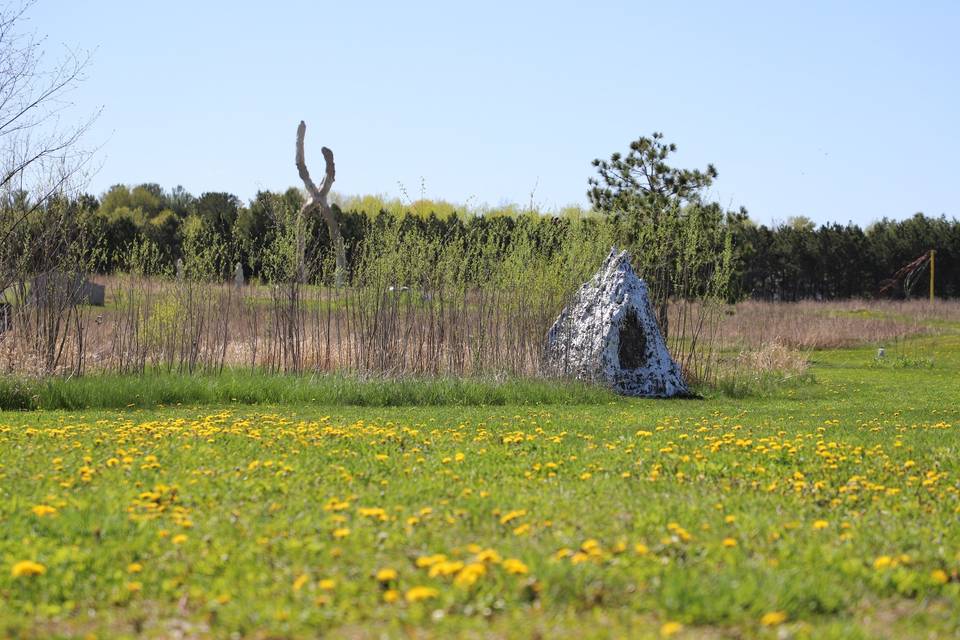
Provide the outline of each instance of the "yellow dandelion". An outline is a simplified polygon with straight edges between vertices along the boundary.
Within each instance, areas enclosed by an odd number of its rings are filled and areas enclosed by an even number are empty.
[[[518,575],[525,575],[529,572],[527,565],[518,559],[514,558],[511,558],[504,560],[502,566],[508,573]]]
[[[641,555],[641,556],[645,555],[649,553],[649,549],[646,544],[640,543],[634,544],[634,551],[637,555]]]
[[[419,602],[437,597],[439,593],[437,589],[431,587],[421,586],[411,587],[406,593],[404,598],[411,603]]]
[[[44,517],[50,515],[54,515],[57,513],[57,509],[51,506],[44,504],[39,504],[31,508],[34,515],[38,517]]]
[[[933,582],[940,585],[945,584],[949,581],[949,576],[943,569],[937,569],[931,572],[931,578]]]
[[[812,525],[813,529],[820,530],[827,528],[830,524],[825,520],[816,520]]]
[[[336,586],[336,579],[327,578],[319,581],[318,586],[321,590],[328,591],[333,590]]]
[[[182,544],[187,541],[188,537],[186,534],[178,534],[172,537],[171,541],[174,545],[178,545]]]
[[[493,549],[485,549],[476,553],[475,560],[478,562],[482,562],[495,564],[499,564],[502,559],[499,553]]]
[[[137,561],[132,563],[128,564],[126,569],[128,573],[140,573],[143,569],[143,565]]]
[[[426,568],[438,563],[446,561],[447,557],[443,554],[434,554],[436,555],[422,556],[417,558],[416,562],[416,566],[420,568]]]
[[[512,510],[501,516],[500,520],[500,524],[506,524],[518,518],[522,517],[526,515],[526,510]]]
[[[304,573],[299,576],[293,581],[292,586],[293,591],[296,592],[300,590],[305,586],[309,579],[308,575]]]
[[[773,611],[764,614],[761,618],[761,624],[764,626],[776,626],[781,624],[787,620],[787,614],[782,611]]]
[[[454,580],[456,586],[465,588],[471,586],[477,582],[479,578],[486,574],[486,565],[476,562],[467,565],[458,573]]]
[[[431,577],[436,577],[438,576],[445,577],[456,574],[458,572],[464,567],[464,563],[459,561],[444,561],[433,564],[430,568],[428,574]]]
[[[663,637],[669,637],[674,635],[679,632],[683,629],[683,625],[680,622],[671,621],[663,624],[660,629],[660,635]]]
[[[878,570],[886,569],[892,565],[893,561],[890,556],[883,555],[876,558],[873,563],[873,567]]]
[[[376,579],[378,582],[385,583],[390,582],[397,579],[398,576],[397,571],[391,568],[384,568],[379,570],[376,574]]]
[[[734,538],[728,537],[722,541],[723,546],[727,548],[737,547],[737,542]]]
[[[12,577],[29,577],[43,575],[46,571],[46,567],[42,564],[29,560],[25,560],[15,563],[11,570]]]
[[[387,589],[383,594],[383,599],[385,603],[392,603],[397,601],[400,596],[399,592],[395,589]]]
[[[126,584],[127,590],[132,593],[137,593],[141,591],[143,586],[141,582],[137,581],[131,581]]]
[[[333,537],[336,539],[341,539],[346,537],[350,535],[351,531],[349,528],[338,528],[333,531]]]

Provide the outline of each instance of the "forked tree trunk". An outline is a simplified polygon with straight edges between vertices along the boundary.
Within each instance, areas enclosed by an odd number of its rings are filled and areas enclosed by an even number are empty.
[[[346,262],[345,249],[338,219],[327,201],[327,197],[335,178],[335,167],[333,153],[328,147],[322,147],[321,151],[325,161],[325,175],[319,189],[312,180],[306,165],[304,155],[305,122],[301,121],[297,129],[296,150],[296,165],[307,192],[307,198],[298,214],[297,243],[297,277],[302,284],[306,277],[304,228],[305,216],[315,207],[319,207],[321,216],[326,224],[329,236],[335,252],[336,265],[335,274],[335,283],[338,288],[343,286],[346,273]]]

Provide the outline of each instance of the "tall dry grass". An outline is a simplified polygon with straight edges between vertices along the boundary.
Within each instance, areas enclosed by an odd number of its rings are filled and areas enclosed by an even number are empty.
[[[841,348],[869,344],[881,345],[892,340],[921,335],[936,334],[954,329],[960,321],[960,301],[950,300],[877,301],[849,300],[828,302],[808,301],[793,303],[746,301],[728,308],[718,326],[717,337],[722,349],[755,349],[770,343],[777,343],[800,350]]]
[[[489,282],[487,286],[470,288],[437,281],[415,288],[375,276],[362,287],[302,286],[293,301],[281,285],[252,284],[245,287],[130,275],[95,278],[107,288],[107,306],[82,308],[79,321],[68,326],[62,343],[59,373],[216,373],[228,368],[292,373],[329,372],[394,376],[544,376],[541,356],[544,337],[576,282],[552,288],[534,283]],[[895,302],[855,301],[783,303],[747,301],[726,308],[711,331],[716,361],[751,371],[781,371],[801,373],[810,350],[876,344],[952,330],[960,324],[960,301]],[[0,372],[37,375],[50,368],[29,338],[31,326],[17,325],[0,336]],[[677,317],[682,309],[676,304],[670,311]]]

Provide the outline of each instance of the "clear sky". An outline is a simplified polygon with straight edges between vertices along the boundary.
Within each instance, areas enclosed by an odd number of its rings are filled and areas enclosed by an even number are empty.
[[[335,191],[400,196],[399,183],[416,199],[423,177],[427,197],[474,203],[534,202],[545,208],[584,203],[591,160],[625,148],[636,137],[658,131],[677,144],[676,165],[693,168],[713,162],[720,172],[711,195],[727,206],[745,206],[763,224],[802,214],[815,220],[868,223],[881,217],[903,218],[917,211],[960,217],[960,2],[939,2],[647,2],[501,2],[221,1],[40,0],[30,12],[31,28],[46,36],[51,57],[63,43],[97,50],[86,81],[73,97],[80,108],[105,107],[89,141],[102,144],[101,167],[88,189],[98,195],[115,183],[158,182],[167,189],[180,183],[193,193],[227,190],[247,200],[259,189],[280,189],[299,184],[293,162],[295,130],[300,118],[307,121],[307,161],[320,174],[320,145],[333,148],[338,169]]]

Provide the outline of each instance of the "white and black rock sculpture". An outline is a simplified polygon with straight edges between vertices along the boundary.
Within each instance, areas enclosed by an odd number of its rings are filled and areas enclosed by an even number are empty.
[[[592,279],[581,287],[571,302],[561,313],[547,334],[546,367],[551,373],[596,382],[610,387],[619,394],[644,397],[690,396],[690,391],[682,376],[680,368],[670,355],[658,326],[650,303],[647,284],[635,274],[630,263],[630,255],[614,248]]]

